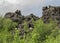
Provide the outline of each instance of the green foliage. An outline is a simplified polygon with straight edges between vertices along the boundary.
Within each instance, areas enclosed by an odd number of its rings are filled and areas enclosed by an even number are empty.
[[[57,26],[57,25],[54,21],[50,21],[52,22],[46,24],[42,22],[44,21],[40,20],[42,19],[35,21],[32,20],[33,24],[34,24],[34,28],[32,32],[26,33],[25,33],[23,38],[21,39],[19,35],[20,31],[21,30],[16,29],[17,23],[14,22],[9,19],[7,19],[0,17],[0,43],[60,43],[60,30]],[[24,24],[25,25],[24,28],[25,31],[28,31],[30,29],[27,27],[27,23],[25,21]]]
[[[7,19],[0,17],[0,43],[11,43],[13,40],[13,35],[11,34],[12,30],[16,30],[14,29],[16,26],[18,24],[13,22],[9,19]]]

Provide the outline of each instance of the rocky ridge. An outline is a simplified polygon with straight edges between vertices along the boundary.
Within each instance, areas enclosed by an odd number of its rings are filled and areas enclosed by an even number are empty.
[[[36,16],[33,14],[32,14],[25,16],[22,15],[20,10],[16,10],[15,12],[9,12],[5,14],[4,18],[8,18],[12,20],[12,21],[17,23],[18,25],[15,27],[20,30],[20,34],[19,34],[22,38],[26,32],[27,33],[28,33],[32,31],[34,27],[32,20],[36,21],[36,20],[40,19],[40,18]],[[28,31],[25,31],[24,28],[25,24],[24,26],[24,22],[26,22],[28,29]]]

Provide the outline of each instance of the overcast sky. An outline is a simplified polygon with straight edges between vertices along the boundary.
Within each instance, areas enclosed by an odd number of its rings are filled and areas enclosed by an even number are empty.
[[[23,15],[27,15],[31,13],[36,14],[34,15],[41,16],[42,14],[42,7],[45,6],[51,5],[56,6],[60,6],[60,0],[0,0],[0,14],[4,15],[6,12],[13,12],[17,10],[18,9],[19,11],[20,9]]]

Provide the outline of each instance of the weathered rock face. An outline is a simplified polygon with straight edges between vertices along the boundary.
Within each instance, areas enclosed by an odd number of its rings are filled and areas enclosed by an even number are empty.
[[[13,12],[15,13],[9,12],[5,14],[5,18],[9,18],[15,22],[20,22],[24,20],[24,16],[21,15],[21,11],[17,10],[18,11]]]
[[[27,25],[29,29],[28,31],[29,32],[33,30],[34,26],[32,22],[32,19],[35,21],[39,19],[40,19],[40,18],[32,14],[28,15],[29,16],[24,16],[22,15],[20,10],[16,10],[15,12],[10,12],[6,13],[4,17],[7,18],[11,19],[13,21],[18,23],[18,25],[16,27],[20,30],[20,34],[18,35],[23,36],[25,32],[26,34],[27,32],[25,31],[24,30],[24,21],[27,22]]]
[[[29,26],[29,24],[32,25],[33,23],[32,24],[32,19],[35,21],[39,19],[40,18],[36,16],[32,14],[31,14],[27,16],[24,16],[22,15],[20,10],[16,10],[15,12],[10,12],[6,13],[4,17],[6,18],[10,18],[12,21],[17,22],[19,27],[22,26],[19,24],[22,24],[24,21],[25,19],[28,24]],[[21,26],[19,26],[19,25],[20,25]]]
[[[39,19],[41,19],[33,14],[31,14],[25,17],[27,20],[28,21],[32,19],[35,21]]]
[[[42,16],[44,23],[49,23],[49,19],[51,18],[52,19],[59,24],[60,24],[60,7],[58,6],[56,7],[52,6],[46,7],[48,6],[44,7],[43,8],[43,16]]]
[[[25,20],[29,22],[27,22],[28,24],[29,29],[30,28],[34,28],[32,21],[32,20],[36,21],[36,20],[40,19],[40,18],[32,14],[31,14],[27,16],[26,15]]]

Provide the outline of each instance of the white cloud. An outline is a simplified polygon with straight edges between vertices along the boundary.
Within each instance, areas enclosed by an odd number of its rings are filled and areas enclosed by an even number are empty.
[[[18,1],[20,0],[4,0],[7,2],[11,4],[18,4],[23,2],[23,0]]]
[[[44,4],[46,2],[53,1],[51,0],[0,0],[0,6],[2,3],[5,7],[6,4],[7,6],[11,4],[12,5],[16,5],[25,6],[38,4]]]
[[[28,4],[34,4],[40,2],[41,3],[45,1],[46,0],[0,0],[0,4],[4,2],[6,3],[15,4],[27,5]]]
[[[3,2],[3,0],[0,0],[0,4],[4,3]]]
[[[6,1],[13,4],[17,3],[17,0],[4,0]]]
[[[21,12],[23,13],[27,13],[28,15],[28,11],[26,11],[24,10],[28,9],[26,10],[31,9],[30,11],[34,8],[34,9],[38,8],[38,7],[43,5],[44,4],[46,3],[44,2],[48,2],[53,0],[0,0],[0,12],[2,13],[6,13],[8,11],[15,11],[17,9],[23,9],[21,10],[25,12]],[[29,8],[32,7],[33,7],[33,8]],[[40,7],[39,9],[41,9]]]

